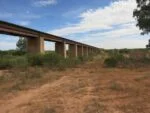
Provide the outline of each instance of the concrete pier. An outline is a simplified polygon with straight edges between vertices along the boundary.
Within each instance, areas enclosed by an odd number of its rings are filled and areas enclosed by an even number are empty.
[[[67,56],[66,52],[66,48],[65,44],[67,44],[65,42],[61,43],[63,42],[56,42],[55,45],[55,52],[62,56],[66,58]]]
[[[83,56],[84,55],[83,50],[83,46],[81,45],[79,45],[77,46],[78,56]]]
[[[69,44],[69,57],[77,57],[78,55],[77,44]]]
[[[44,53],[44,38],[43,37],[39,37],[37,38],[27,38],[27,51],[30,53]]]

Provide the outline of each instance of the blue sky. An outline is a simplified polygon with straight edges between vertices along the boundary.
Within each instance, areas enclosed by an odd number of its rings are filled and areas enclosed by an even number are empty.
[[[135,26],[136,22],[132,15],[133,10],[136,8],[136,4],[135,0],[77,0],[0,0],[0,20],[6,21],[18,24],[24,26],[39,30],[68,38],[102,48],[110,49],[111,48],[144,48],[148,41],[149,35],[140,36],[141,31]],[[4,50],[16,48],[15,44],[18,38],[10,36],[0,35],[0,49]],[[54,45],[47,43],[45,49],[52,49]]]

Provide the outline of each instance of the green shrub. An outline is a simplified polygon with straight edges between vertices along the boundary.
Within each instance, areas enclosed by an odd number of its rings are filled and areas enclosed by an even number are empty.
[[[37,54],[35,55],[28,55],[27,57],[29,64],[29,65],[34,66],[39,66],[43,65],[42,58],[43,56],[41,54]]]
[[[42,58],[44,66],[55,67],[59,65],[62,60],[63,62],[64,58],[63,57],[55,53],[48,53],[43,55],[43,60]]]
[[[62,60],[59,65],[59,68],[61,66],[62,67],[66,67],[64,68],[71,67],[72,67],[78,64],[80,64],[80,60],[77,58],[67,58],[63,60]]]
[[[126,68],[130,67],[129,68],[135,67],[133,68],[138,67],[149,66],[150,64],[150,53],[145,49],[135,49],[131,50],[133,49],[129,50],[127,49],[122,49],[121,51],[120,49],[118,53],[118,50],[111,50],[107,51],[109,57],[105,59],[104,64],[107,67],[128,67]]]
[[[22,56],[28,54],[26,52],[22,51],[16,51],[12,52],[12,55],[15,56]]]
[[[127,54],[131,51],[128,49],[121,49],[120,48],[119,53],[123,54]]]
[[[5,57],[0,57],[0,68],[2,69],[6,68],[19,67],[24,67],[28,65],[28,61],[27,61],[26,57],[22,56],[15,56],[17,57],[13,56],[3,56]]]
[[[115,58],[107,58],[106,60],[105,58],[104,65],[107,67],[116,67],[118,62]]]
[[[60,61],[64,59],[64,58],[59,55],[58,55],[55,53],[48,53],[44,54],[40,54],[32,55],[28,55],[28,61],[31,66],[44,66],[57,67],[55,66],[59,65]]]
[[[63,69],[68,67],[72,67],[78,64],[83,63],[88,60],[92,60],[92,56],[87,57],[85,56],[86,57],[70,58],[66,58],[66,59],[63,57],[55,53],[50,51],[51,52],[47,52],[44,54],[27,54],[22,52],[16,51],[10,50],[12,51],[0,51],[0,69],[8,68],[12,68],[17,67],[17,68],[21,67],[38,66],[43,66],[52,68],[56,68]]]
[[[10,55],[15,56],[21,56],[26,54],[26,52],[15,50],[9,50],[7,51],[0,51],[0,56]]]

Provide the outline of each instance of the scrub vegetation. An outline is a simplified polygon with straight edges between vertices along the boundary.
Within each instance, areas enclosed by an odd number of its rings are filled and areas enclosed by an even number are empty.
[[[17,51],[13,50],[11,51],[0,51],[0,69],[5,69],[16,68],[20,68],[33,67],[38,66],[54,68],[64,69],[68,67],[72,67],[79,64],[83,63],[88,60],[92,60],[92,56],[86,57],[87,56],[75,58],[68,58],[70,57],[66,58],[66,59],[59,55],[53,52],[47,52],[44,54],[28,54],[25,52]]]
[[[108,50],[107,52],[108,56],[105,60],[104,63],[105,67],[113,67],[128,68],[134,68],[138,67],[149,66],[150,64],[150,49],[125,49],[119,50],[115,49],[117,50]]]
[[[150,111],[149,107],[150,100],[149,96],[150,92],[150,85],[149,54],[150,53],[148,49],[140,49],[132,50],[124,49],[122,50],[102,50],[101,53],[93,57],[66,58],[66,59],[58,55],[53,52],[47,52],[46,54],[42,54],[30,55],[23,52],[15,51],[1,51],[1,62],[5,59],[6,62],[11,61],[5,66],[1,67],[0,74],[0,109],[2,113],[34,113],[32,112],[41,113],[105,113],[117,113],[149,113]]]

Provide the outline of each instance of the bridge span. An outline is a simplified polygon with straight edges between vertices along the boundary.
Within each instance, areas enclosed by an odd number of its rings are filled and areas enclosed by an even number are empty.
[[[99,52],[100,50],[99,48],[85,44],[71,40],[58,36],[57,36],[43,32],[29,28],[18,25],[3,21],[0,21],[0,34],[4,34],[16,36],[21,36],[27,38],[27,52],[32,53],[44,53],[44,40],[49,41],[55,42],[55,52],[65,57],[67,56],[66,48],[66,44],[70,45],[69,46],[68,48],[69,52],[69,56],[72,57],[83,56],[87,56],[91,54],[95,54]]]

